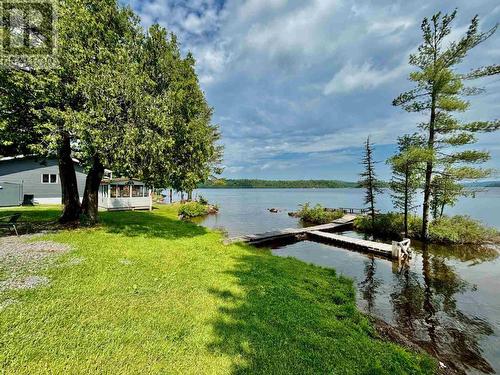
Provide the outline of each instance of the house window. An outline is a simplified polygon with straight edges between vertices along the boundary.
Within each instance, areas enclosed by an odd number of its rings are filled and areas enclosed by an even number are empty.
[[[56,184],[58,181],[57,174],[42,174],[41,182],[44,184]]]

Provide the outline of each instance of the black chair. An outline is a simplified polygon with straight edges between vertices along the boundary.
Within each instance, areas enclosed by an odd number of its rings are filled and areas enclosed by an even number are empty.
[[[25,194],[23,198],[22,206],[34,206],[34,195],[30,194]]]

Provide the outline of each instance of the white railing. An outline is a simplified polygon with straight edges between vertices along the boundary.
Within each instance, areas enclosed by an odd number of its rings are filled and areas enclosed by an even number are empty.
[[[151,209],[152,205],[152,197],[119,197],[117,198],[105,197],[99,196],[99,206],[103,208],[111,210],[128,209]]]

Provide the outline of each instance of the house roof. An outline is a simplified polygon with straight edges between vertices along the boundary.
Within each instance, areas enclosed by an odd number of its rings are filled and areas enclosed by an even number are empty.
[[[129,181],[133,181],[135,185],[136,184],[139,185],[143,185],[145,184],[141,181],[135,178],[115,178],[111,179],[103,179],[101,183],[101,185],[115,184],[120,185],[127,185]]]
[[[38,155],[30,154],[32,155],[20,155],[5,157],[0,157],[0,162],[7,161],[16,160],[20,160],[40,157],[38,158],[43,159],[45,158]],[[80,164],[80,162],[78,159],[74,158],[72,158],[73,162]],[[46,159],[57,159],[54,157],[49,157]]]

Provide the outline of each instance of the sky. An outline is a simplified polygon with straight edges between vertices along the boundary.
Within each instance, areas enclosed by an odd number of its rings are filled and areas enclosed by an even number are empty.
[[[214,112],[214,122],[220,126],[225,147],[223,176],[227,178],[300,179],[338,179],[356,181],[361,170],[362,144],[369,135],[374,143],[378,175],[388,180],[390,171],[385,161],[395,150],[398,135],[416,131],[418,123],[426,119],[420,115],[407,113],[391,104],[392,100],[402,92],[412,87],[407,78],[412,68],[408,63],[409,54],[416,50],[421,40],[421,20],[437,11],[450,12],[457,7],[458,13],[450,39],[458,38],[465,32],[472,16],[479,13],[481,30],[486,30],[500,21],[500,3],[496,0],[416,1],[364,0],[121,0],[135,10],[145,28],[156,22],[177,34],[183,52],[192,51],[196,60],[200,83]],[[500,76],[474,82],[476,86],[486,89],[486,93],[470,98],[471,109],[462,115],[463,121],[500,118]],[[495,35],[472,51],[458,70],[465,72],[476,67],[500,62],[500,29]],[[478,148],[491,151],[492,159],[486,166],[500,169],[500,132],[479,136]]]

